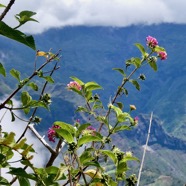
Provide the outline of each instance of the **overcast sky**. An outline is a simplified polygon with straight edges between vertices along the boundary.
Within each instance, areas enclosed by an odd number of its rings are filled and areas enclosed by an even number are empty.
[[[128,26],[132,24],[155,24],[164,22],[179,23],[186,23],[186,0],[56,0],[58,1],[50,0],[17,0],[9,13],[9,15],[6,20],[10,23],[8,24],[15,25],[15,21],[13,24],[13,15],[23,10],[31,10],[37,12],[37,16],[34,17],[39,20],[40,23],[32,23],[26,25],[22,28],[25,31],[32,33],[40,33],[50,28],[55,27],[60,27],[77,25],[108,26],[120,26],[118,27]],[[9,0],[3,0],[7,2]]]

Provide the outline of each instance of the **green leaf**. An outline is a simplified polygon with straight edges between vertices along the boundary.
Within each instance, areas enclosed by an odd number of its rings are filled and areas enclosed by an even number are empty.
[[[14,122],[15,121],[15,117],[13,111],[10,111],[11,115],[11,121]]]
[[[117,71],[123,75],[125,78],[126,76],[126,75],[123,69],[119,68],[113,68],[113,70]]]
[[[80,126],[77,131],[76,133],[76,137],[79,137],[81,135],[82,131],[86,129],[87,127],[91,125],[90,123],[86,123],[81,125]]]
[[[117,117],[123,113],[121,109],[120,108],[115,106],[111,104],[108,106],[115,111]]]
[[[38,91],[38,87],[37,84],[33,83],[35,82],[31,82],[26,85],[30,87],[35,91]]]
[[[16,150],[19,149],[21,149],[24,145],[26,141],[26,138],[24,138],[20,141],[18,142],[20,143],[15,144],[13,148]]]
[[[6,71],[2,63],[0,63],[0,74],[2,74],[5,78],[6,76]]]
[[[56,168],[58,169],[56,173],[55,172],[55,176],[54,181],[61,180],[65,179],[65,175],[63,174],[70,168],[67,166],[62,164],[61,163],[60,168]]]
[[[71,76],[70,78],[72,79],[81,85],[81,86],[84,85],[84,82],[83,82],[79,79],[77,77]]]
[[[17,176],[19,183],[20,186],[30,186],[30,182],[29,182],[28,178],[23,177],[21,176]]]
[[[85,89],[85,92],[90,91],[97,90],[98,89],[102,89],[102,87],[98,84],[95,82],[89,82],[84,85]]]
[[[7,137],[3,140],[2,144],[6,145],[10,147],[11,146],[12,148],[15,144],[15,141],[14,136],[15,138],[15,133],[11,132],[10,132]]]
[[[117,119],[119,123],[126,122],[129,118],[130,120],[130,115],[128,113],[124,112],[124,113],[118,115],[117,118]]]
[[[70,133],[71,133],[72,136],[74,136],[76,132],[75,128],[71,125],[64,122],[58,121],[54,122],[54,125],[57,125],[61,127],[61,128],[66,130]]]
[[[139,43],[135,43],[135,46],[139,49],[142,54],[143,57],[145,57],[146,53],[145,48],[143,47],[144,46]]]
[[[157,66],[156,62],[152,61],[150,61],[149,64],[151,68],[155,71],[157,71]]]
[[[108,150],[100,150],[101,153],[107,156],[115,163],[116,163],[116,159],[117,160],[115,155],[112,151]]]
[[[100,168],[102,168],[99,163],[100,162],[94,161],[90,161],[85,163],[84,162],[84,166],[94,166]]]
[[[32,150],[33,149],[32,146],[34,145],[25,145],[27,146],[23,151],[22,153],[21,151],[22,156],[24,156],[24,157],[28,155]]]
[[[10,186],[10,183],[4,178],[0,176],[0,185],[5,185]]]
[[[35,42],[32,36],[28,36],[21,32],[17,30],[15,30],[10,27],[6,24],[4,22],[0,21],[0,34],[10,39],[12,39],[25,45],[33,49],[34,50],[36,50]]]
[[[159,52],[164,51],[166,50],[162,47],[157,46],[154,48],[154,52]]]
[[[140,86],[138,82],[139,81],[133,80],[129,80],[135,87],[137,90],[140,90]]]
[[[31,100],[31,103],[30,101],[29,106],[34,108],[37,107],[41,107],[47,109],[49,109],[48,105],[44,102],[42,101]]]
[[[87,143],[95,141],[96,142],[102,141],[102,139],[96,136],[84,136],[78,140],[78,146],[80,146]]]
[[[20,72],[14,69],[11,69],[10,72],[10,74],[20,82]]]
[[[21,97],[22,105],[25,106],[29,105],[31,103],[32,99],[32,98],[29,94],[29,93],[25,91],[21,93]]]
[[[24,24],[29,21],[33,21],[38,22],[38,21],[32,18],[30,18],[36,14],[37,13],[30,11],[23,11],[18,14],[16,14],[15,18],[19,21],[20,25],[18,26],[20,26]]]
[[[24,169],[19,167],[19,168],[10,167],[10,171],[8,173],[21,177],[28,178],[34,180],[36,180],[35,176],[31,174],[28,174]]]
[[[81,154],[80,159],[80,163],[83,165],[88,162],[92,161],[94,158],[89,151],[85,151]]]
[[[113,133],[115,133],[119,131],[127,130],[131,130],[132,129],[128,126],[124,125],[123,126],[119,126],[114,128]]]
[[[141,161],[137,158],[133,156],[129,157],[124,157],[121,161],[121,162],[134,161],[140,162]]]
[[[44,76],[46,77],[43,76],[44,79],[48,82],[52,84],[54,83],[54,81],[52,77],[50,76]]]
[[[132,64],[134,64],[136,68],[139,68],[141,65],[141,59],[139,58],[132,58]]]
[[[119,102],[116,103],[121,110],[123,109],[123,103]]]
[[[0,8],[5,8],[6,6],[2,4],[0,4]]]
[[[61,137],[67,141],[69,143],[75,142],[74,141],[74,139],[72,135],[68,130],[60,128],[61,129],[55,129],[56,133]]]

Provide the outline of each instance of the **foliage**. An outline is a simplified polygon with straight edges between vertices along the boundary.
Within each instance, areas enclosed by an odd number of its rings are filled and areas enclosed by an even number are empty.
[[[83,112],[90,121],[85,123],[78,120],[73,124],[66,123],[62,121],[55,121],[52,126],[48,131],[48,135],[49,141],[58,142],[54,150],[51,145],[46,142],[35,129],[34,125],[39,123],[41,119],[36,114],[39,107],[49,110],[51,102],[51,95],[45,92],[48,83],[54,83],[52,76],[55,71],[59,68],[58,63],[60,59],[60,51],[55,53],[40,51],[36,51],[36,60],[34,66],[34,70],[29,77],[22,79],[22,74],[14,68],[10,70],[10,74],[18,83],[17,88],[0,104],[0,110],[7,109],[11,114],[13,122],[17,116],[14,110],[22,110],[26,116],[31,115],[26,125],[23,133],[16,142],[14,132],[9,133],[3,132],[0,141],[0,145],[1,151],[0,156],[1,168],[9,168],[9,174],[16,176],[10,181],[0,176],[0,181],[1,185],[12,185],[17,178],[20,185],[30,185],[30,180],[34,181],[37,185],[60,185],[62,180],[64,185],[83,185],[100,186],[104,185],[115,186],[124,181],[129,186],[135,185],[137,180],[134,174],[128,175],[129,161],[134,161],[139,162],[138,158],[135,157],[132,152],[120,150],[119,145],[112,142],[112,136],[120,131],[129,130],[138,125],[138,117],[133,118],[131,114],[137,108],[133,105],[130,105],[128,111],[124,111],[123,103],[118,102],[118,98],[128,94],[127,88],[124,86],[128,83],[132,84],[139,92],[140,88],[140,80],[145,81],[145,75],[140,74],[139,78],[134,78],[134,74],[145,65],[149,65],[154,71],[157,71],[157,59],[165,60],[168,56],[163,48],[158,46],[158,41],[154,38],[148,35],[147,40],[147,48],[139,43],[135,44],[141,53],[141,57],[133,57],[127,60],[123,68],[114,68],[114,70],[120,73],[122,77],[122,81],[116,89],[115,95],[109,102],[105,109],[100,98],[96,91],[103,88],[99,84],[93,81],[85,82],[76,77],[71,77],[72,80],[67,86],[69,94],[74,92],[84,99],[85,103],[78,107],[76,112]],[[32,37],[28,37],[24,34],[16,29],[29,21],[37,21],[31,17],[36,13],[28,11],[23,11],[15,16],[20,24],[15,28],[10,27],[1,21],[0,24],[0,33],[4,36],[22,43],[34,49],[36,48]],[[25,135],[27,130],[31,130],[34,134],[48,150],[51,156],[45,166],[40,168],[34,166],[30,161],[33,157],[34,150],[31,145],[26,144],[26,140]],[[13,167],[9,161],[15,154],[15,152],[19,153],[21,157],[19,161],[24,167]],[[17,94],[20,96],[21,107],[14,107],[13,99]],[[54,166],[54,161],[63,151],[63,157],[59,166]],[[0,74],[6,77],[7,72],[2,63],[0,66]],[[39,57],[44,58],[45,62],[37,68],[37,61]],[[31,93],[36,91],[39,92],[39,98],[34,100]],[[36,77],[45,81],[42,87],[38,83],[35,79]],[[45,71],[45,67],[54,63],[50,71]],[[109,172],[110,165],[114,170]],[[27,171],[27,167],[31,169],[31,173]],[[26,90],[29,86],[29,91]]]

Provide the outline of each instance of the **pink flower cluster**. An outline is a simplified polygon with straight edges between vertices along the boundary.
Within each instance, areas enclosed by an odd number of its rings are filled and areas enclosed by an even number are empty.
[[[165,51],[161,51],[159,52],[158,53],[158,58],[159,56],[161,60],[166,60],[167,58],[167,53]]]
[[[72,81],[68,84],[67,85],[68,89],[74,88],[75,89],[79,90],[79,91],[83,88],[81,86],[78,82],[74,81]]]
[[[57,129],[61,127],[57,125],[55,125],[50,128],[49,129],[47,132],[47,134],[49,141],[55,142],[56,135],[56,131],[53,129]]]
[[[94,136],[96,131],[96,129],[94,127],[90,126],[88,126],[84,131],[83,129],[82,134],[87,136],[88,135],[89,136],[90,135]]]
[[[148,46],[153,48],[158,45],[158,43],[157,39],[151,36],[147,36],[149,37],[146,37],[147,45]]]
[[[147,36],[149,37],[146,37],[147,45],[148,46],[152,48],[155,48],[158,44],[158,43],[157,39],[151,36]],[[159,51],[161,52],[157,52],[158,58],[159,56],[161,60],[166,60],[167,58],[167,53],[164,51]]]

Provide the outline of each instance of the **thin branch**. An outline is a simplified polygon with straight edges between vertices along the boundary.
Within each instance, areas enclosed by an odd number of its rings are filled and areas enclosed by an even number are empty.
[[[41,142],[52,154],[55,154],[57,152],[55,150],[51,148],[49,144],[45,141],[43,137],[41,137],[41,136],[34,127],[33,125],[35,124],[29,124],[28,127],[34,134]]]
[[[0,21],[2,21],[2,20],[6,15],[11,8],[12,6],[15,2],[15,0],[10,0],[9,4],[8,4],[0,16]]]
[[[147,151],[148,143],[150,135],[151,128],[152,122],[153,112],[151,112],[151,115],[149,125],[148,133],[145,146],[144,149],[142,160],[139,171],[137,183],[137,186],[139,186],[140,180],[141,175],[144,162],[146,151]]]

